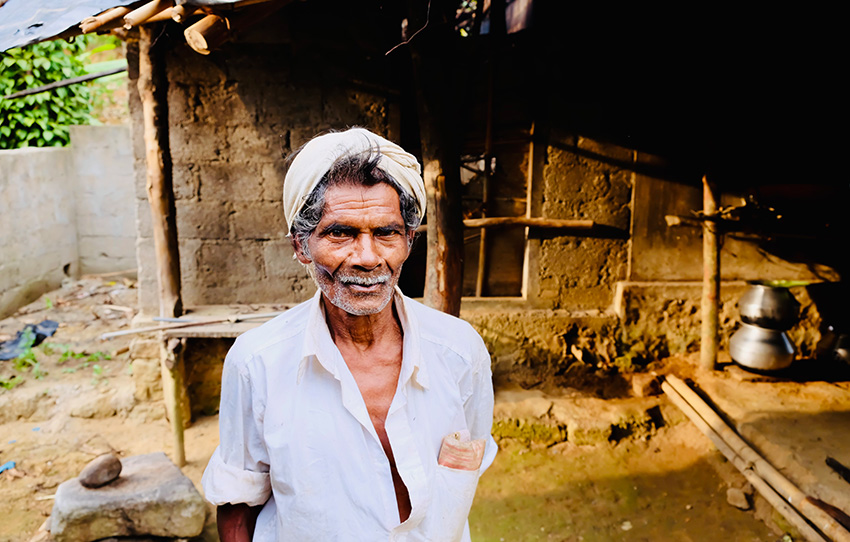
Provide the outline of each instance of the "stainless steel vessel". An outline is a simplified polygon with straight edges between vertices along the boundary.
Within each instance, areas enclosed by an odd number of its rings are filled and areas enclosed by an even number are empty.
[[[729,346],[730,355],[735,362],[743,366],[757,370],[766,371],[780,370],[786,368],[793,362],[796,350],[784,331],[764,328],[751,324],[743,323],[740,329],[735,332],[730,339]]]
[[[797,301],[787,288],[770,286],[762,283],[753,282],[738,303],[739,311],[741,318],[744,323],[775,330],[786,330],[797,323],[800,307]]]

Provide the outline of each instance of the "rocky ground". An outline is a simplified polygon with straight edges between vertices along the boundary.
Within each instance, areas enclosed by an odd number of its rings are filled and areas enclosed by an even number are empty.
[[[662,397],[654,396],[651,374],[636,377],[632,392],[607,400],[568,390],[556,396],[520,389],[502,389],[497,394],[495,431],[502,449],[491,469],[483,476],[469,520],[474,541],[590,540],[792,540],[782,520],[746,486],[742,477],[712,448],[709,442]],[[135,401],[127,338],[99,341],[99,334],[128,326],[134,314],[136,292],[132,279],[83,278],[41,298],[0,323],[0,340],[7,340],[25,325],[49,318],[60,322],[59,330],[22,363],[0,362],[0,448],[0,465],[13,460],[17,466],[0,474],[0,541],[26,541],[41,536],[36,532],[49,515],[58,483],[77,475],[86,462],[110,450],[122,457],[158,451],[170,453],[171,435],[162,404]],[[182,470],[200,489],[200,476],[218,440],[217,416],[203,417],[186,430],[187,465]],[[218,540],[211,515],[200,541]],[[731,488],[730,499],[748,511],[730,505],[726,495]]]

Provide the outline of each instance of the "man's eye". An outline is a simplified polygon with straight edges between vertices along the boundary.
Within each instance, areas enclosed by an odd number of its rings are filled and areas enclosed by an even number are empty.
[[[376,231],[376,235],[380,237],[390,237],[401,234],[398,230],[391,229],[389,230],[380,230]]]
[[[348,236],[349,234],[346,230],[340,229],[333,229],[329,231],[328,232],[328,236],[334,238],[343,238]]]

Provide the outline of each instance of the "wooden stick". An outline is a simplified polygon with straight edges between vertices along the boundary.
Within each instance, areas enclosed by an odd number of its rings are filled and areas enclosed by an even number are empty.
[[[205,17],[184,30],[184,36],[189,46],[195,51],[204,55],[208,55],[213,50],[218,47],[230,38],[230,23],[224,18],[210,14]]]
[[[115,7],[102,12],[101,14],[83,19],[79,26],[83,34],[98,31],[104,31],[119,27],[123,25],[123,17],[131,11],[128,7]]]
[[[828,542],[824,537],[810,526],[800,513],[787,503],[765,480],[752,470],[752,465],[738,454],[732,448],[697,412],[670,384],[670,375],[662,384],[662,388],[673,403],[714,443],[717,448],[745,477],[762,496],[790,523],[810,542]]]
[[[711,371],[715,368],[718,348],[719,321],[718,317],[720,268],[719,243],[717,232],[717,224],[712,221],[704,221],[703,226],[703,263],[704,271],[702,297],[701,303],[702,313],[700,353],[700,366]],[[705,217],[713,217],[717,211],[717,197],[714,189],[709,183],[705,175],[702,179],[703,191],[703,209]]]
[[[197,320],[185,321],[131,329],[105,333],[100,336],[100,340],[107,340],[116,337],[135,334],[155,332],[181,328],[217,324],[226,322],[235,323],[248,320],[270,318],[280,315],[283,311],[278,312],[251,314],[232,315],[225,317],[201,321]]]
[[[191,7],[184,4],[174,6],[171,10],[171,16],[174,21],[178,23],[183,23],[187,19],[193,15],[198,9]]]
[[[153,17],[173,6],[173,0],[153,0],[123,16],[124,25],[123,26],[125,30],[129,30],[146,22]]]
[[[124,66],[104,71],[80,76],[51,83],[41,86],[21,91],[15,93],[0,97],[3,100],[10,100],[51,90],[85,82],[123,72],[127,70],[127,66]]]
[[[593,220],[573,219],[559,219],[539,218],[517,217],[488,217],[484,218],[466,219],[462,221],[465,228],[485,228],[509,226],[518,226],[536,228],[562,229],[577,230],[590,230],[594,228],[596,224]],[[420,226],[416,231],[421,233],[427,231],[427,226]]]
[[[825,534],[837,542],[850,542],[850,533],[833,518],[812,503],[802,491],[753,449],[704,401],[684,382],[670,374],[665,380],[693,409],[709,427],[725,441],[732,450],[746,462],[748,469],[752,469]]]
[[[163,393],[169,420],[172,429],[174,462],[179,467],[185,466],[186,462],[185,455],[184,432],[186,421],[190,420],[191,412],[185,382],[185,366],[183,356],[185,341],[178,339],[167,340],[160,335],[160,342],[162,346],[161,361],[161,371],[163,382]]]
[[[144,139],[146,154],[147,193],[151,212],[159,291],[160,317],[178,317],[182,312],[179,254],[176,225],[176,212],[172,187],[171,157],[168,142],[167,79],[165,73],[164,59],[161,51],[155,51],[152,46],[154,30],[149,25],[140,28],[138,89],[143,112]]]

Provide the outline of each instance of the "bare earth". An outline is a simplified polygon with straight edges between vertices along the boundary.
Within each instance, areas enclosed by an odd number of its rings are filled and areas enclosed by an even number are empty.
[[[726,503],[726,488],[743,486],[743,480],[692,425],[685,423],[660,429],[649,440],[629,440],[583,447],[564,442],[550,448],[534,449],[503,439],[501,451],[492,467],[482,478],[470,518],[473,541],[711,540],[772,541],[782,538],[782,530],[771,530],[751,511],[740,511]],[[25,324],[52,318],[62,323],[56,335],[45,342],[57,346],[33,349],[44,375],[40,379],[12,368],[11,362],[0,362],[0,380],[19,374],[24,382],[10,390],[0,389],[0,464],[15,460],[16,469],[0,474],[0,541],[28,541],[50,514],[53,493],[60,482],[76,475],[87,462],[103,452],[116,451],[121,457],[163,450],[170,455],[171,433],[161,403],[135,403],[126,347],[130,339],[100,342],[97,335],[129,325],[136,294],[131,281],[91,279],[73,283],[44,297],[0,323],[0,341],[10,338]],[[187,465],[182,470],[199,487],[203,470],[218,441],[217,416],[200,418],[186,432]],[[212,517],[201,540],[217,540]],[[772,512],[757,498],[758,515],[770,519]],[[81,355],[59,362],[65,349]],[[99,359],[98,352],[109,354],[110,359]]]

